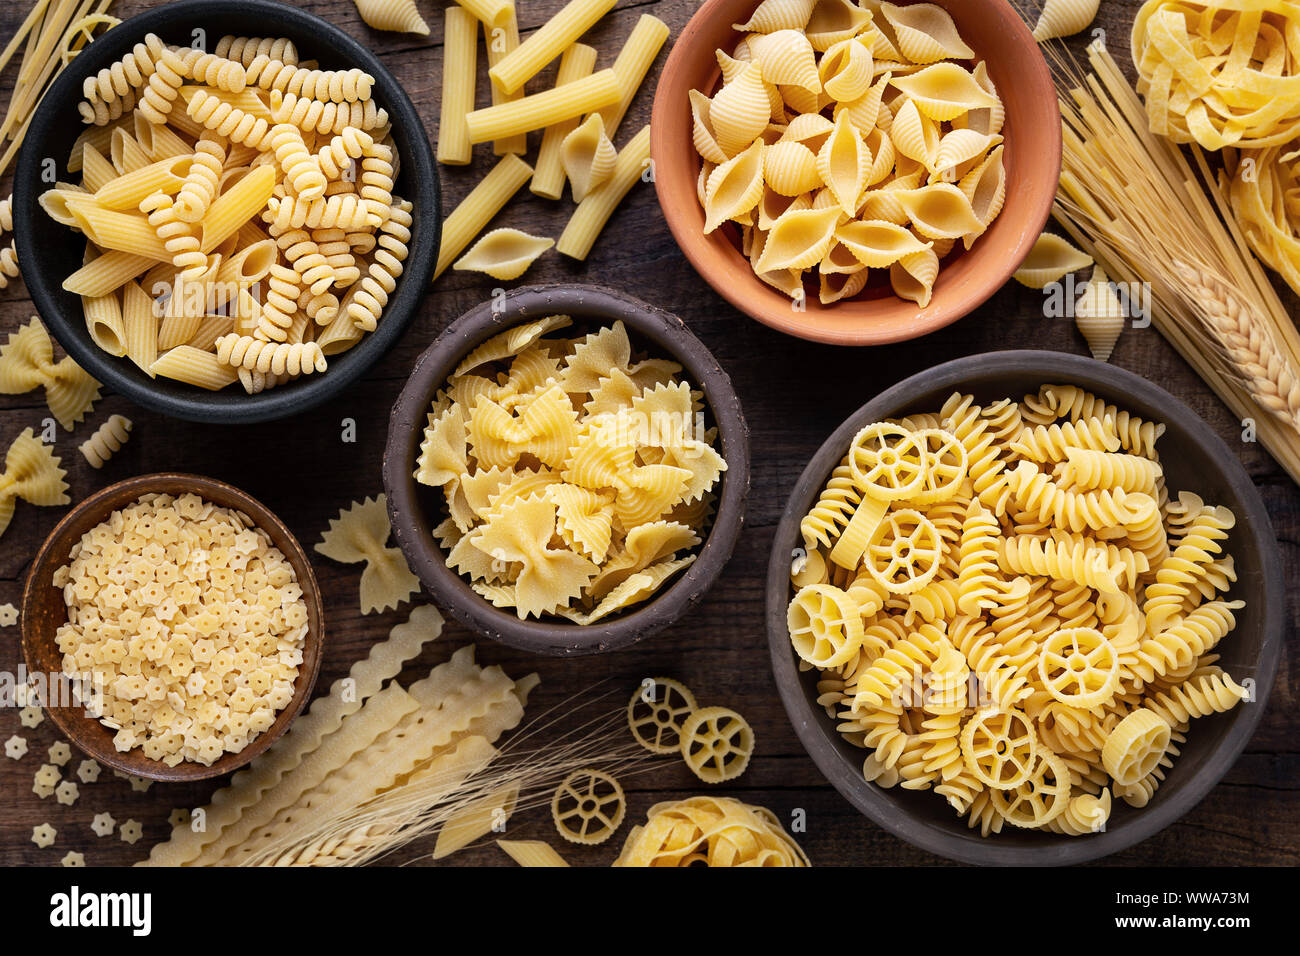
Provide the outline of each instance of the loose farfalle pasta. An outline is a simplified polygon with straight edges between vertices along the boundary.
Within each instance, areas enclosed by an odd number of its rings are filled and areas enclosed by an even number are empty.
[[[448,515],[435,534],[447,552],[447,565],[468,578],[475,590],[497,607],[513,609],[520,618],[553,616],[587,625],[637,605],[694,561],[708,505],[727,465],[714,446],[715,430],[705,425],[703,395],[678,378],[682,369],[675,362],[637,355],[621,321],[571,340],[549,336],[572,322],[568,316],[550,316],[507,329],[475,348],[460,364],[433,402],[417,464],[417,481],[441,489]]]
[[[341,510],[314,546],[316,552],[341,563],[364,563],[360,584],[360,606],[362,613],[371,613],[397,607],[419,589],[419,582],[407,565],[399,549],[387,545],[391,530],[386,504],[386,496],[382,494],[374,498],[367,498]]]
[[[1074,386],[1046,385],[1021,399],[977,403],[972,395],[954,394],[937,412],[872,424],[856,434],[800,528],[804,558],[791,569],[790,640],[802,667],[821,671],[817,699],[847,740],[865,750],[863,777],[885,788],[932,789],[986,836],[1008,824],[1075,836],[1093,833],[1110,817],[1111,794],[1138,809],[1153,799],[1190,721],[1226,711],[1249,698],[1249,691],[1215,666],[1217,645],[1234,629],[1241,602],[1227,599],[1235,578],[1225,546],[1235,517],[1187,492],[1171,497],[1155,446],[1164,429]]]
[[[28,428],[19,434],[8,447],[0,477],[0,536],[8,528],[14,512],[16,501],[20,499],[37,506],[54,506],[68,504],[66,472],[60,465],[61,459],[53,454],[53,448],[36,437],[32,429]]]
[[[146,495],[87,532],[71,551],[69,563],[54,573],[54,585],[62,589],[69,619],[55,633],[64,672],[72,678],[91,677],[97,690],[90,692],[77,680],[71,686],[80,703],[114,733],[113,744],[121,753],[139,748],[144,756],[173,766],[185,760],[209,765],[227,753],[238,753],[272,725],[278,712],[292,701],[310,619],[293,567],[263,531],[240,514],[189,495]],[[120,635],[129,629],[135,636],[129,641]]]
[[[326,70],[299,64],[297,51],[288,40],[226,37],[214,52],[170,46],[151,33],[122,60],[86,81],[82,118],[110,135],[82,137],[67,165],[83,174],[80,185],[58,184],[40,202],[55,221],[81,231],[88,240],[85,264],[65,280],[64,289],[80,295],[90,336],[105,353],[131,361],[145,372],[214,391],[238,383],[251,395],[327,369],[329,357],[351,348],[378,325],[404,269],[415,214],[411,204],[394,194],[397,160],[385,112],[372,98],[374,79],[360,69]]]
[[[724,83],[713,96],[691,90],[694,146],[703,160],[700,193],[707,234],[731,224],[740,230],[741,248],[761,280],[795,299],[804,295],[805,275],[815,269],[819,300],[826,305],[861,294],[875,269],[896,295],[927,307],[944,258],[959,238],[969,249],[1002,210],[1006,186],[1001,147],[1002,104],[983,64],[970,65],[976,54],[963,42],[948,12],[935,5],[777,2],[756,9],[736,50],[717,52]]]
[[[22,394],[37,388],[43,388],[47,407],[64,429],[71,430],[86,416],[100,396],[100,385],[68,355],[55,362],[52,342],[44,326],[34,315],[28,323],[9,335],[5,344],[0,347],[0,394]]]
[[[1228,147],[1261,148],[1285,144],[1300,133],[1300,53],[1292,37],[1300,25],[1300,13],[1292,4],[1279,2],[1245,4],[1207,0],[1148,0],[1137,13],[1132,34],[1132,55],[1139,74],[1137,90],[1145,99],[1150,131],[1183,143],[1194,142],[1212,152]]]
[[[765,808],[745,804],[732,798],[702,796],[657,804],[649,809],[647,822],[630,830],[620,855],[613,865],[617,867],[677,867],[698,866],[721,867],[806,867],[811,865],[805,853],[784,830],[774,814]]]

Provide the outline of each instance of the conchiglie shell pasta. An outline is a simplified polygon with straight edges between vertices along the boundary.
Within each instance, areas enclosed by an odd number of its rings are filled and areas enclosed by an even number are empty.
[[[802,143],[815,152],[819,150],[825,139],[834,130],[834,123],[818,113],[811,112],[801,114],[793,118],[787,126],[783,139]]]
[[[741,32],[771,33],[785,29],[802,30],[807,24],[813,10],[815,0],[763,0],[745,24],[734,24],[733,28]]]
[[[922,114],[936,121],[949,121],[971,110],[994,107],[997,100],[982,88],[971,73],[957,64],[944,62],[936,64],[910,76],[895,76],[891,81],[893,86],[904,93]]]
[[[822,86],[814,51],[806,36],[798,30],[784,29],[751,41],[755,61],[761,68],[763,80],[768,83],[802,88],[814,94],[821,92]]]
[[[1090,256],[1076,248],[1064,239],[1051,233],[1043,233],[1036,242],[1022,265],[1013,275],[1016,280],[1027,287],[1040,290],[1068,274],[1095,264]]]
[[[872,167],[868,180],[868,186],[884,181],[889,175],[893,169],[897,158],[895,148],[889,134],[879,129],[873,129],[866,138],[867,147],[872,151],[873,160]]]
[[[551,238],[533,236],[513,228],[499,228],[484,234],[453,266],[454,270],[482,272],[503,281],[513,280],[524,274],[534,261],[543,253],[555,244]]]
[[[817,171],[847,216],[852,216],[858,205],[871,169],[872,158],[869,150],[846,114],[841,114],[835,125],[835,129],[826,140],[817,156]]]
[[[927,168],[931,167],[938,147],[940,136],[937,125],[927,117],[920,113],[915,102],[909,99],[902,104],[889,129],[889,135],[896,152],[921,164]]]
[[[414,33],[427,36],[431,31],[419,13],[414,0],[357,0],[356,6],[363,20],[371,27],[377,30]]]
[[[574,201],[580,201],[592,190],[606,182],[613,174],[617,158],[617,152],[605,131],[603,119],[599,113],[592,113],[585,121],[566,135],[561,145],[561,161],[571,185]]]
[[[1100,6],[1100,0],[1047,0],[1032,32],[1035,40],[1042,42],[1055,38],[1069,36],[1080,32],[1094,21]]]
[[[723,86],[732,81],[748,67],[752,60],[743,60],[727,54],[725,51],[717,50],[716,57],[722,77]]]
[[[782,196],[768,187],[765,192],[757,207],[759,228],[765,231],[770,229],[777,219],[787,211],[811,208],[811,195],[806,193],[793,197]]]
[[[818,170],[817,156],[804,144],[792,141],[781,141],[764,151],[764,180],[769,189],[782,196],[794,197],[822,186],[822,178]]]
[[[917,231],[929,239],[955,239],[983,228],[983,224],[976,218],[969,199],[956,186],[945,183],[936,183],[917,189],[902,191],[898,194],[899,200]]]
[[[873,58],[869,47],[862,42],[860,36],[838,42],[827,50],[817,67],[825,92],[837,102],[857,100],[866,94],[871,86],[873,75]]]
[[[797,114],[817,114],[820,110],[820,96],[801,87],[795,86],[778,86],[777,88],[787,108]]]
[[[901,6],[886,2],[880,5],[880,12],[893,29],[899,51],[905,57],[915,63],[932,63],[946,59],[972,59],[976,54],[962,39],[952,19],[947,12],[935,4],[919,3]]]
[[[763,194],[763,153],[767,147],[760,142],[754,142],[749,148],[716,168],[710,176],[706,188],[705,210],[706,218],[705,233],[711,233],[725,221],[745,215],[756,206]]]
[[[1005,108],[988,73],[986,65],[982,60],[976,67],[972,75],[983,90],[996,100],[992,107],[973,109],[961,116],[955,117],[952,123],[954,129],[968,129],[991,135],[1000,134],[1005,120]]]
[[[757,64],[751,64],[712,98],[709,117],[718,144],[727,156],[733,156],[748,148],[762,132],[769,122],[771,110],[767,90],[763,82],[761,70]]]
[[[890,267],[890,278],[891,286],[897,295],[915,302],[919,306],[923,308],[929,304],[939,270],[939,258],[933,250],[928,249],[905,257]]]
[[[757,268],[762,273],[788,269],[806,269],[818,264],[830,250],[835,238],[835,228],[841,213],[837,206],[832,208],[787,212],[776,221],[768,234]]]
[[[1126,316],[1124,307],[1105,273],[1097,265],[1083,294],[1076,305],[1075,316],[1076,324],[1085,339],[1094,358],[1100,361],[1108,361],[1115,345],[1124,328]]]
[[[863,95],[850,101],[838,101],[833,112],[837,119],[840,112],[848,112],[851,121],[861,134],[866,135],[877,129],[877,121],[880,116],[882,99],[889,78],[883,78],[868,88]]]
[[[818,266],[818,272],[825,275],[842,274],[851,274],[864,270],[864,265],[852,251],[841,242],[836,241]]]
[[[948,176],[960,166],[972,160],[985,155],[996,142],[994,137],[971,130],[958,129],[950,132],[943,136],[936,151],[932,171],[949,182]]]
[[[869,270],[864,268],[852,273],[819,273],[819,301],[824,305],[829,305],[842,299],[856,296],[865,286],[869,278]]]
[[[963,237],[964,245],[969,249],[975,241],[1000,213],[1006,199],[1006,175],[1003,160],[1003,147],[997,146],[981,164],[969,172],[958,186],[971,202],[972,210],[983,226],[978,233]]]
[[[901,225],[882,220],[860,220],[842,224],[836,231],[836,239],[857,258],[862,265],[873,268],[885,268],[907,256],[922,252],[930,248],[930,244],[923,242]]]
[[[871,22],[871,13],[848,0],[817,0],[806,27],[806,34],[814,49],[822,53],[839,41],[855,36]]]
[[[693,144],[697,152],[708,162],[719,164],[725,162],[728,158],[717,141],[710,119],[711,102],[706,95],[696,90],[691,90],[688,95],[690,101],[693,119]]]

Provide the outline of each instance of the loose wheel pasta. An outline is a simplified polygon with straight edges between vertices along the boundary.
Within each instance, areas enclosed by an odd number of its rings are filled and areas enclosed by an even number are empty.
[[[704,782],[714,784],[735,778],[743,774],[752,755],[755,741],[752,727],[735,711],[722,707],[707,707],[695,711],[685,720],[681,732],[681,753],[688,767]]]
[[[610,838],[622,823],[626,810],[626,800],[621,786],[616,779],[606,773],[584,768],[569,774],[553,794],[551,805],[552,818],[558,832],[566,841],[577,844],[593,845],[602,843]]]
[[[627,721],[632,734],[639,744],[652,753],[663,754],[680,752],[682,727],[685,721],[698,707],[695,697],[685,685],[673,679],[660,677],[642,683],[631,698],[627,711]]]

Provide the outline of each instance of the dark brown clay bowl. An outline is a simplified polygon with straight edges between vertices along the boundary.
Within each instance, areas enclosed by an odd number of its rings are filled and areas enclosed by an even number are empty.
[[[1096,859],[1135,845],[1178,820],[1209,792],[1243,751],[1263,714],[1281,655],[1286,600],[1280,556],[1262,499],[1235,455],[1191,409],[1162,389],[1125,370],[1087,358],[1049,351],[1008,351],[961,358],[906,379],[868,402],[826,440],[796,483],[776,533],[768,573],[767,624],[774,676],[787,712],[808,754],[842,795],[880,827],[929,852],[963,862],[996,865],[1066,865]],[[1132,413],[1168,425],[1158,445],[1171,492],[1193,491],[1210,503],[1231,507],[1238,520],[1226,544],[1240,575],[1229,596],[1246,601],[1235,630],[1216,648],[1224,668],[1237,680],[1253,679],[1255,698],[1231,711],[1194,721],[1182,753],[1148,805],[1139,811],[1117,799],[1104,832],[1077,838],[1008,827],[984,839],[932,792],[883,789],[862,778],[863,752],[844,741],[815,699],[816,671],[799,673],[786,622],[792,553],[801,543],[798,525],[858,430],[874,421],[920,411],[937,411],[952,392],[972,393],[978,402],[1025,395],[1048,383],[1076,384]]]
[[[999,216],[968,253],[953,253],[943,261],[931,302],[923,309],[885,289],[824,306],[813,293],[801,309],[794,309],[790,299],[757,278],[728,227],[705,236],[703,210],[696,194],[701,161],[692,144],[693,123],[688,94],[692,88],[713,95],[721,80],[715,50],[731,51],[742,35],[731,26],[748,20],[759,0],[706,0],[675,42],[658,85],[653,106],[651,147],[657,195],[666,221],[678,245],[699,274],[730,304],[766,325],[797,337],[839,345],[874,345],[913,339],[955,322],[989,299],[1023,262],[1046,223],[1056,192],[1062,152],[1061,126],[1055,86],[1046,63],[1021,15],[1005,0],[936,0],[952,16],[963,38],[986,64],[1008,111],[1004,131],[1007,174],[1007,203]]]
[[[137,748],[123,753],[114,748],[112,732],[77,706],[46,707],[46,713],[75,746],[104,765],[145,778],[167,782],[194,781],[225,775],[249,763],[284,733],[309,700],[320,668],[324,641],[324,617],[319,589],[308,557],[290,530],[265,506],[241,490],[211,478],[186,474],[162,473],[133,477],[105,488],[75,506],[52,531],[39,550],[25,581],[22,612],[22,646],[28,673],[57,674],[62,670],[62,657],[55,644],[56,629],[68,619],[62,591],[51,583],[58,568],[67,564],[72,547],[90,530],[114,512],[148,494],[196,494],[214,504],[244,513],[266,534],[292,565],[308,609],[309,624],[294,696],[288,705],[278,713],[272,726],[236,754],[225,754],[209,766],[185,761],[173,767],[147,757]]]
[[[98,380],[142,406],[185,420],[226,424],[259,422],[295,415],[331,399],[359,380],[394,345],[410,322],[426,292],[438,252],[441,224],[439,181],[432,153],[421,119],[401,84],[375,53],[337,27],[292,5],[264,0],[183,0],[156,6],[95,38],[52,83],[34,114],[14,174],[13,215],[19,264],[34,305],[50,332],[77,362]],[[125,358],[116,358],[101,350],[88,335],[79,297],[62,289],[63,279],[82,265],[85,242],[80,234],[49,219],[37,199],[50,186],[46,161],[53,161],[58,180],[76,179],[65,172],[70,147],[84,128],[76,112],[84,80],[122,57],[150,31],[169,42],[189,46],[201,35],[210,49],[223,34],[290,38],[304,57],[317,59],[324,70],[360,67],[375,77],[374,100],[388,111],[400,167],[395,193],[414,203],[414,220],[406,265],[376,328],[351,349],[330,359],[329,371],[249,396],[237,384],[215,392],[163,378],[151,378]]]
[[[522,287],[474,308],[453,322],[419,358],[392,412],[383,466],[385,491],[394,535],[413,571],[439,603],[466,626],[504,644],[535,653],[557,656],[585,655],[624,648],[670,625],[701,600],[732,554],[741,529],[749,486],[749,431],[731,381],[709,351],[677,317],[613,290],[579,285]],[[583,626],[553,619],[521,620],[512,612],[496,608],[475,592],[467,580],[446,565],[446,557],[431,531],[447,514],[439,490],[419,484],[414,478],[419,447],[433,397],[469,351],[506,328],[553,314],[571,315],[575,323],[561,335],[582,334],[621,319],[636,347],[682,364],[685,376],[706,395],[707,415],[718,430],[719,450],[728,466],[718,489],[717,509],[694,563],[650,599],[597,624]]]

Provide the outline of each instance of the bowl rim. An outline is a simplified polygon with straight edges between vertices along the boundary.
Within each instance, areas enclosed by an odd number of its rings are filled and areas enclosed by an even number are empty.
[[[1229,448],[1192,409],[1164,389],[1125,369],[1081,356],[1045,350],[1010,350],[961,357],[908,377],[877,395],[849,416],[820,446],[794,485],[775,534],[768,568],[766,622],[773,673],[785,710],[805,750],[829,782],[861,813],[895,836],[933,854],[966,863],[990,865],[1069,865],[1097,859],[1144,841],[1182,817],[1220,781],[1242,753],[1263,716],[1280,661],[1285,620],[1284,589],[1280,553],[1263,500],[1247,472]],[[1253,529],[1237,546],[1255,548],[1260,554],[1264,600],[1259,625],[1262,638],[1256,670],[1256,697],[1249,707],[1235,709],[1223,743],[1193,774],[1156,806],[1147,808],[1123,826],[1084,839],[1064,837],[1035,846],[1000,845],[996,839],[959,840],[909,812],[863,778],[859,768],[846,759],[823,712],[804,691],[791,647],[786,619],[791,548],[797,543],[799,517],[791,507],[808,487],[821,485],[858,429],[907,407],[919,391],[962,388],[973,373],[1034,371],[1041,369],[1044,382],[1058,380],[1135,398],[1137,402],[1170,410],[1167,419],[1176,419],[1208,456],[1222,463],[1222,471],[1241,504],[1236,526]]]
[[[339,28],[299,8],[267,0],[180,0],[139,13],[97,37],[55,78],[34,113],[15,168],[13,183],[13,215],[18,264],[37,313],[64,350],[93,377],[145,408],[188,421],[227,424],[263,422],[294,415],[327,401],[361,379],[392,347],[412,321],[428,289],[441,238],[440,184],[425,126],[402,85],[373,52]],[[57,226],[39,206],[38,197],[50,184],[41,182],[42,148],[52,130],[69,124],[85,78],[124,55],[147,32],[167,33],[190,24],[219,24],[226,15],[265,18],[269,24],[311,36],[322,52],[360,67],[376,78],[375,94],[389,114],[396,141],[407,141],[401,157],[401,174],[409,185],[416,216],[405,267],[378,327],[353,348],[332,358],[330,371],[251,396],[230,388],[215,393],[177,383],[175,392],[162,392],[126,359],[107,355],[86,335],[81,313],[72,314],[60,304],[62,278],[51,276],[40,246],[41,226]],[[60,170],[66,169],[66,159],[55,158]]]
[[[702,599],[730,558],[741,531],[750,484],[749,432],[737,393],[724,369],[679,317],[619,291],[580,283],[523,286],[477,305],[452,322],[420,356],[392,410],[383,461],[383,477],[392,531],[410,566],[436,600],[464,625],[510,647],[551,656],[579,656],[624,648],[672,624]],[[633,335],[649,339],[668,356],[682,365],[693,384],[704,391],[718,431],[720,451],[727,462],[714,518],[694,563],[651,600],[609,620],[590,625],[519,619],[515,614],[492,606],[447,564],[425,521],[414,472],[421,436],[433,396],[465,355],[486,339],[510,327],[551,314],[569,314],[581,322],[622,320]]]
[[[21,638],[24,664],[33,672],[36,645],[50,642],[52,636],[34,633],[38,588],[52,588],[52,572],[68,560],[66,551],[56,555],[52,549],[73,526],[95,512],[107,500],[129,490],[138,498],[148,494],[175,494],[171,487],[178,484],[216,505],[245,512],[262,531],[275,530],[290,547],[286,557],[293,563],[308,611],[310,623],[292,701],[276,714],[276,723],[236,754],[225,754],[209,766],[187,761],[173,767],[138,754],[147,763],[143,766],[122,762],[125,755],[139,753],[134,749],[123,754],[82,738],[73,726],[97,722],[79,706],[43,708],[58,729],[89,756],[117,770],[162,782],[190,782],[221,776],[245,766],[262,753],[287,731],[312,697],[324,654],[325,620],[322,597],[309,556],[289,527],[259,500],[236,486],[204,475],[176,472],[157,472],[128,478],[107,486],[74,505],[51,530],[38,549],[26,575],[22,591]],[[80,538],[68,538],[68,551]],[[98,518],[102,523],[111,511]]]
[[[1050,68],[1024,20],[1006,0],[980,0],[1027,53],[1032,50],[1023,82],[1050,93],[1050,110],[1057,118],[1050,153],[1033,157],[1036,164],[1043,163],[1045,185],[1033,204],[1011,252],[999,267],[987,269],[965,297],[950,306],[931,304],[923,309],[916,307],[916,321],[889,331],[870,326],[870,314],[855,316],[849,326],[831,322],[837,307],[854,304],[867,308],[874,300],[852,299],[822,307],[813,295],[802,310],[792,310],[789,301],[758,279],[750,268],[718,270],[708,267],[709,238],[689,223],[684,211],[699,207],[692,176],[691,188],[674,190],[666,172],[697,158],[690,154],[683,159],[665,139],[664,130],[680,123],[689,112],[689,104],[670,100],[670,84],[662,81],[656,89],[651,118],[651,157],[656,170],[655,189],[665,220],[676,242],[694,269],[715,291],[742,313],[780,332],[807,340],[836,345],[869,346],[913,340],[945,327],[974,312],[1004,286],[1028,255],[1049,220],[1062,161],[1062,144],[1055,84]],[[706,0],[691,18],[676,41],[664,66],[665,78],[684,72],[684,67],[697,53],[694,37],[721,16],[720,10],[736,0]],[[820,322],[809,319],[820,315]]]

